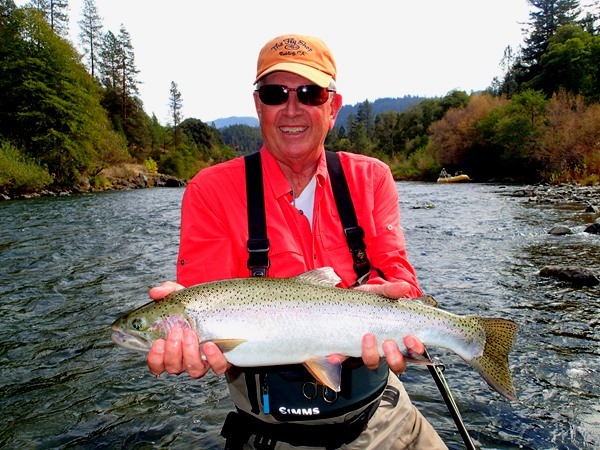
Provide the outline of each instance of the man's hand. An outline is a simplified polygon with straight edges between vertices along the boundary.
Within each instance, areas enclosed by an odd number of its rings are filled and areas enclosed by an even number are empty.
[[[354,288],[357,290],[379,294],[392,299],[398,299],[407,295],[411,288],[410,284],[403,281],[397,282],[384,282],[381,284],[365,284]],[[404,372],[406,366],[406,362],[396,343],[392,340],[385,340],[382,345],[386,360],[391,370],[398,375]],[[380,359],[377,343],[375,336],[371,334],[367,334],[363,336],[362,345],[362,358],[365,365],[369,368],[373,370],[378,367]],[[404,338],[404,344],[409,352],[416,354],[423,354],[425,350],[424,346],[416,337],[409,335]]]
[[[204,361],[201,355],[198,336],[194,330],[184,330],[180,327],[174,327],[170,331],[166,340],[162,339],[155,340],[147,357],[148,368],[156,377],[165,371],[172,374],[179,374],[185,371],[193,378],[201,378],[211,368],[217,374],[224,374],[231,365],[227,362],[221,351],[214,343],[208,342],[201,347],[206,360]],[[168,281],[150,290],[150,297],[157,301],[171,293],[184,288],[182,285]]]
[[[399,375],[406,369],[406,362],[395,341],[391,340],[385,340],[382,345],[385,357],[391,371]],[[380,359],[377,343],[375,336],[371,334],[364,334],[362,342],[362,358],[365,365],[370,369],[374,370],[378,367]],[[419,354],[423,354],[425,350],[424,346],[415,336],[409,335],[402,339],[409,353]]]
[[[388,282],[378,279],[382,281],[381,283],[377,284],[365,284],[358,286],[354,289],[366,292],[372,293],[379,294],[392,299],[397,299],[405,297],[409,292],[411,288],[410,284],[404,281]]]

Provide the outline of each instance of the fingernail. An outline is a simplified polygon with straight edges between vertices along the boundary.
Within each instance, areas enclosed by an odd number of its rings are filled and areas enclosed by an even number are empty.
[[[186,330],[183,334],[183,341],[185,345],[192,345],[195,343],[196,339],[194,333],[190,330]]]
[[[203,349],[204,354],[212,356],[213,355],[216,353],[216,345],[212,343],[208,342],[209,343],[204,344]]]
[[[180,327],[176,326],[177,327],[173,327],[169,333],[169,338],[174,339],[181,339],[182,337],[183,331]]]
[[[162,353],[164,353],[165,349],[165,341],[162,339],[160,339],[155,342],[154,347],[155,352]]]
[[[388,353],[389,352],[393,352],[394,350],[394,345],[395,345],[394,341],[387,340],[383,342],[382,346],[384,350],[384,352]]]
[[[364,342],[365,346],[370,347],[375,347],[376,345],[376,340],[374,335],[370,334],[366,334],[364,337]]]

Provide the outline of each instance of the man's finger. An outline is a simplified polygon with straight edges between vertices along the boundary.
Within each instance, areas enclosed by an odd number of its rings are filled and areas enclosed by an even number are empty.
[[[387,363],[390,368],[395,374],[399,375],[405,371],[406,367],[406,362],[395,341],[391,340],[386,340],[382,345]]]
[[[211,342],[206,342],[202,348],[203,352],[206,357],[208,363],[212,369],[215,374],[220,375],[224,374],[231,366],[223,355],[221,351],[215,343]]]
[[[188,329],[183,332],[182,348],[183,358],[185,364],[185,368],[191,378],[198,378],[204,376],[208,369],[208,364],[202,361],[200,351],[198,338],[196,332]]]
[[[379,351],[378,351],[376,339],[374,335],[369,333],[364,335],[362,341],[362,358],[364,363],[369,369],[374,370],[378,367],[380,359]]]
[[[147,357],[147,363],[150,370],[153,375],[158,376],[165,371],[164,363],[165,341],[164,339],[158,339],[153,344],[149,353]]]
[[[183,330],[179,327],[174,327],[169,333],[165,346],[164,359],[164,364],[166,371],[172,374],[179,374],[184,371],[183,362],[182,342]]]

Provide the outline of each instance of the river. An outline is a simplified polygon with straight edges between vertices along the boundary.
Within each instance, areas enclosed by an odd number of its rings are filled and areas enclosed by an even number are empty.
[[[184,375],[152,377],[146,368],[144,356],[115,346],[110,339],[110,323],[121,314],[148,301],[147,290],[160,281],[174,279],[179,226],[179,207],[183,189],[153,189],[5,202],[0,203],[0,311],[2,323],[0,331],[0,448],[50,448],[89,449],[137,448],[221,449],[220,426],[232,406],[223,378],[211,375],[196,381]],[[445,375],[475,443],[482,449],[589,449],[600,448],[600,368],[599,287],[577,287],[537,275],[541,267],[548,264],[581,265],[600,275],[600,237],[582,231],[595,218],[578,205],[557,206],[534,204],[515,194],[517,187],[475,184],[451,185],[398,182],[402,219],[410,260],[416,268],[423,290],[437,299],[441,308],[458,313],[510,318],[519,324],[518,340],[510,360],[519,401],[509,402],[490,390],[478,374],[453,354],[433,349],[446,365]],[[415,404],[431,422],[451,449],[463,448],[462,441],[426,368],[410,364],[402,379]],[[556,224],[568,225],[576,232],[567,236],[551,236],[546,231]]]

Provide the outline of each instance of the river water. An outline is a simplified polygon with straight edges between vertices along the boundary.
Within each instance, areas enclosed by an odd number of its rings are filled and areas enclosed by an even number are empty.
[[[144,356],[115,346],[110,339],[110,325],[119,315],[148,301],[147,290],[158,282],[174,278],[182,189],[151,189],[0,203],[0,411],[0,448],[44,448],[95,449],[132,448],[221,449],[220,426],[232,406],[223,378],[210,375],[198,381],[184,375],[152,377],[146,368]],[[510,360],[519,401],[509,402],[490,390],[476,372],[451,353],[431,349],[446,365],[446,378],[476,445],[486,449],[589,449],[600,448],[600,331],[599,326],[600,288],[575,286],[538,276],[539,269],[548,264],[581,265],[600,274],[600,237],[582,232],[585,225],[595,220],[581,205],[557,206],[534,204],[515,194],[520,188],[478,184],[450,185],[398,182],[401,211],[409,255],[425,292],[437,298],[440,307],[456,313],[506,317],[520,324],[517,343]],[[402,378],[412,399],[452,449],[462,449],[462,441],[426,369],[410,364]],[[576,232],[559,238],[546,233],[555,224],[566,224]]]

